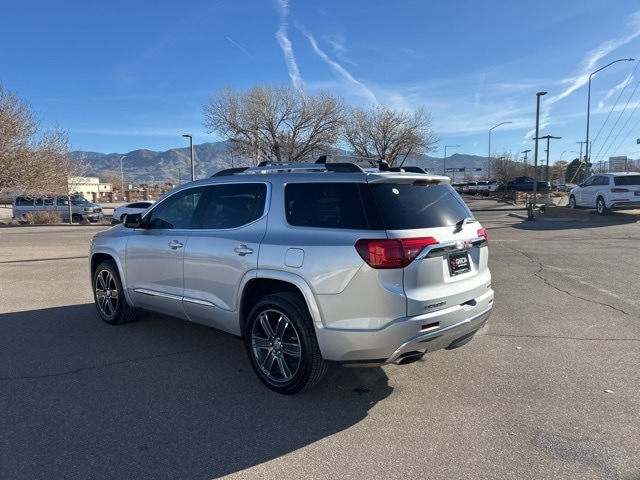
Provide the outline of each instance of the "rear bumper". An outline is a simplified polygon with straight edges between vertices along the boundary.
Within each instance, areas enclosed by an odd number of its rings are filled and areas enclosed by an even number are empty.
[[[454,348],[467,342],[480,329],[484,326],[492,313],[494,292],[491,290],[480,298],[474,300],[474,306],[461,305],[426,315],[398,319],[381,330],[345,330],[321,328],[316,330],[318,341],[323,357],[327,361],[349,364],[381,365],[391,363],[400,363],[411,357],[442,349]]]
[[[611,205],[610,209],[636,209],[640,208],[640,200],[636,201],[632,201],[614,201]]]

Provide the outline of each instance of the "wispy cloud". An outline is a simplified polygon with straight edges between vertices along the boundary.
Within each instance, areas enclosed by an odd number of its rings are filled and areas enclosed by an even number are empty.
[[[618,92],[623,91],[632,82],[633,78],[633,74],[630,73],[622,82],[611,89],[607,93],[603,99],[598,103],[598,107],[601,108],[604,106],[604,102],[615,95]]]
[[[289,4],[288,0],[275,0],[274,4],[280,15],[280,24],[276,34],[276,38],[283,51],[287,65],[290,77],[294,85],[297,90],[303,90],[304,86],[304,83],[298,68],[294,54],[292,44],[288,37],[288,22]]]
[[[580,64],[580,70],[577,75],[563,80],[563,84],[568,86],[559,94],[549,98],[548,103],[552,104],[566,97],[579,88],[588,83],[590,75],[598,68],[601,60],[611,53],[640,36],[640,12],[636,12],[628,18],[627,24],[633,30],[631,34],[619,38],[606,41],[587,53]]]
[[[367,99],[370,102],[374,105],[378,105],[378,102],[373,92],[362,83],[357,80],[343,67],[338,63],[330,58],[318,45],[313,35],[308,30],[297,24],[297,28],[306,36],[317,55],[335,71],[339,75],[351,83],[357,86],[362,93]]]
[[[560,81],[566,87],[559,94],[553,95],[547,98],[542,107],[540,117],[540,129],[544,128],[548,123],[548,118],[553,104],[569,96],[575,91],[588,83],[590,76],[599,68],[602,59],[621,48],[640,36],[640,12],[636,12],[628,17],[626,24],[631,31],[631,34],[605,41],[587,53],[579,64],[578,74]],[[609,92],[606,98],[609,98],[618,89],[622,88],[632,80],[630,76],[626,80]],[[527,133],[526,137],[533,137],[536,132],[532,131]]]

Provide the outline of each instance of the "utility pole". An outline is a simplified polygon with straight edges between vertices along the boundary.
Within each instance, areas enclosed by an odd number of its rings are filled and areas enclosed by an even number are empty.
[[[549,159],[549,145],[550,139],[560,139],[563,137],[559,137],[548,135],[544,136],[538,138],[540,139],[546,139],[547,141],[547,149],[545,150],[546,154],[546,164],[545,177],[545,181],[548,182]],[[535,180],[537,181],[537,177]]]

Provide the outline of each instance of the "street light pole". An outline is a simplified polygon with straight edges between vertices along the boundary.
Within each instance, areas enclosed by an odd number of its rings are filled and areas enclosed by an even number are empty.
[[[589,75],[588,86],[588,94],[587,117],[586,135],[585,150],[585,162],[584,169],[585,179],[588,174],[588,166],[586,166],[590,163],[589,154],[589,135],[590,113],[590,100],[591,80],[593,75],[606,68],[613,64],[623,61],[634,61],[634,58],[626,58],[622,59],[615,60],[604,66],[596,70]]]
[[[190,134],[184,134],[182,136],[184,137],[188,137],[190,142],[190,149],[191,169],[191,181],[195,181],[194,155],[193,142],[193,136]]]
[[[489,181],[491,180],[490,176],[491,158],[491,134],[492,130],[502,125],[506,124],[510,124],[513,122],[509,121],[505,121],[505,122],[500,123],[489,129],[489,135],[488,148],[489,146],[488,155],[487,176],[487,180]]]
[[[121,182],[121,196],[124,200],[124,186],[123,167],[123,160],[126,156],[127,155],[123,155],[120,160],[120,164]]]
[[[547,94],[547,92],[537,92],[536,95],[537,100],[536,115],[536,121],[535,144],[534,159],[533,192],[533,197],[528,216],[529,220],[535,220],[535,209],[537,190],[537,174],[538,152],[539,123],[540,97]]]
[[[457,144],[455,145],[445,145],[444,148],[443,168],[443,175],[446,175],[446,167],[447,149],[449,147],[459,147],[461,146]]]

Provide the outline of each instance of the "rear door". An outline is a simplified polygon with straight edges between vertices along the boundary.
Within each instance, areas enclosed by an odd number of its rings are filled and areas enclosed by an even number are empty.
[[[601,192],[604,186],[608,185],[608,177],[601,175],[596,175],[586,180],[585,187],[581,189],[581,197],[580,204],[589,207],[594,208],[596,204],[596,200],[597,194]]]
[[[267,225],[266,208],[269,192],[268,184],[261,182],[253,182],[245,183],[232,182],[214,185],[199,215],[198,228],[192,231],[184,252],[184,284],[183,305],[188,318],[193,321],[235,334],[240,334],[238,319],[239,294],[243,280],[256,275],[260,246],[265,234]]]

